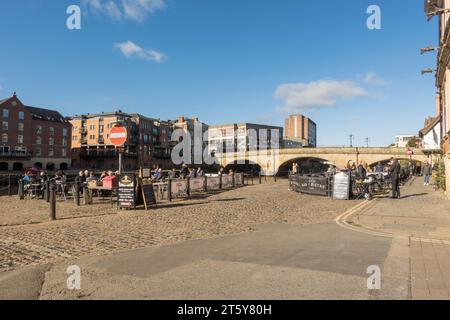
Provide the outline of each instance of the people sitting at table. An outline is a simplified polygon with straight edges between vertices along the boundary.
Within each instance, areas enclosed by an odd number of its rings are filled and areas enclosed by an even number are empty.
[[[26,186],[31,183],[32,177],[32,173],[29,171],[27,171],[22,178],[22,179],[24,186]]]
[[[180,172],[180,177],[181,179],[185,179],[188,176],[189,172],[188,168],[186,164],[183,164],[181,169]]]
[[[174,179],[178,178],[178,175],[175,168],[174,168],[170,171],[169,171],[168,175],[169,179]]]
[[[56,173],[54,178],[55,182],[60,182],[64,179],[65,175],[63,171],[62,170],[58,170]]]
[[[108,175],[107,171],[102,171],[101,176],[100,174],[100,179],[102,182],[104,178],[108,177]]]
[[[375,166],[375,171],[373,172],[380,173],[384,172],[384,167],[381,162],[377,162],[379,163]]]
[[[195,168],[189,168],[189,178],[192,179],[196,178],[196,172]]]
[[[160,168],[156,169],[156,170],[152,177],[153,179],[158,180],[162,179],[163,175],[162,177],[162,170],[163,169]]]
[[[86,182],[89,183],[91,181],[97,181],[97,177],[96,179],[94,172],[93,171],[89,171],[89,175],[86,178]]]
[[[202,168],[200,167],[199,166],[196,172],[196,176],[198,177],[202,177],[204,176],[204,172]]]

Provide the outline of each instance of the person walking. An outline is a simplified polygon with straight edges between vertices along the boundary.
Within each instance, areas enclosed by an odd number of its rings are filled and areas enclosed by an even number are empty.
[[[392,159],[391,164],[389,170],[389,172],[391,176],[392,196],[391,198],[394,199],[399,199],[400,197],[400,188],[399,184],[401,167],[397,159]]]
[[[422,168],[422,172],[421,172],[423,176],[424,180],[424,186],[429,186],[430,178],[430,177],[432,173],[432,167],[430,163],[427,160],[423,163]]]

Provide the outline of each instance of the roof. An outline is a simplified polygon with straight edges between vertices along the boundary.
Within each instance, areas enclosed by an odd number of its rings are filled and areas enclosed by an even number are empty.
[[[46,109],[33,107],[29,106],[25,106],[26,109],[31,113],[33,118],[39,120],[45,121],[60,122],[67,122],[65,118],[58,112],[53,110]]]
[[[0,104],[1,104],[9,100],[11,98],[7,98],[3,99],[0,99]]]
[[[422,137],[429,133],[440,121],[440,116],[437,116],[431,120],[426,127],[419,131],[419,135]]]

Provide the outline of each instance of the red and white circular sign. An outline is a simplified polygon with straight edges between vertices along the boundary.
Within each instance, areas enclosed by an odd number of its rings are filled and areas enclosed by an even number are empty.
[[[123,146],[127,140],[127,131],[126,127],[125,127],[117,125],[113,127],[112,127],[110,131],[110,140],[113,145],[117,147]]]

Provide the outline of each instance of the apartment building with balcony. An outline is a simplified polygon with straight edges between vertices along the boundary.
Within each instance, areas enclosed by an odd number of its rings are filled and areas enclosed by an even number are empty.
[[[141,167],[146,168],[152,168],[157,166],[165,168],[171,167],[170,159],[172,144],[170,141],[170,136],[172,131],[171,124],[167,122],[137,114],[125,113],[120,110],[112,112],[104,112],[95,114],[75,115],[69,119],[73,127],[72,140],[72,164],[73,168],[99,170],[118,170],[118,162],[119,152],[123,153],[122,162],[124,170],[134,170]],[[127,128],[128,139],[123,148],[117,148],[110,142],[110,130],[115,124],[119,124]]]
[[[71,125],[59,112],[52,110],[24,105],[14,92],[12,97],[0,100],[0,114],[1,118],[0,139],[0,171],[19,171],[26,167],[36,167],[51,170],[61,169],[65,170],[70,167],[71,131]]]

